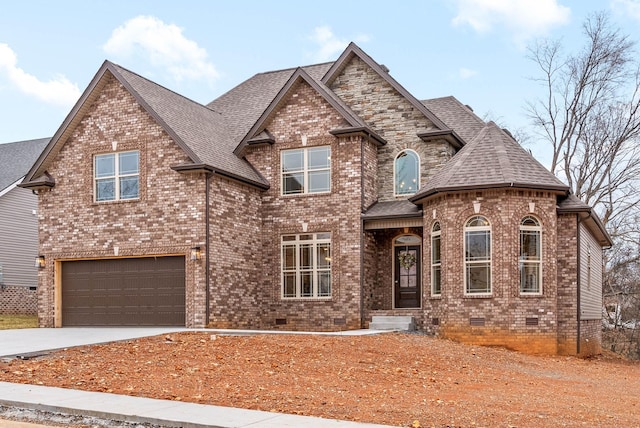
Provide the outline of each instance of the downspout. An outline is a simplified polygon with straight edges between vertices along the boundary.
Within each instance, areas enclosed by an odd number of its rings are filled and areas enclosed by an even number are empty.
[[[205,327],[209,326],[210,318],[210,205],[209,207],[210,199],[210,178],[213,173],[205,173],[205,229],[205,246],[206,250],[205,257],[205,285],[206,289],[205,296]]]
[[[360,315],[360,328],[364,328],[364,255],[364,247],[365,237],[364,220],[361,214],[360,221],[361,232],[360,235],[360,309],[359,307]],[[361,160],[360,189],[361,195],[359,212],[362,214],[364,203],[365,194],[364,189],[364,145],[365,139],[361,137],[360,142],[361,148],[360,152]]]
[[[582,220],[580,218],[580,214],[577,214],[576,219],[576,230],[577,234],[576,239],[578,250],[576,255],[578,271],[577,275],[576,298],[577,299],[576,306],[576,321],[578,326],[577,330],[577,334],[578,338],[576,345],[576,353],[580,356],[580,312],[582,308],[580,306],[580,289],[582,286],[582,279],[580,274],[582,270],[580,263],[580,257],[582,253],[580,238],[580,224],[582,224]]]

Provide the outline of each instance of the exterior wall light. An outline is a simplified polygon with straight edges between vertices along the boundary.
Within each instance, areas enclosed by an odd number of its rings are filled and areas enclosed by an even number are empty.
[[[45,257],[42,255],[38,255],[35,259],[35,267],[39,269],[43,269],[45,266]]]
[[[198,245],[198,247],[192,247],[190,250],[190,260],[192,261],[196,261],[201,259],[201,249]]]

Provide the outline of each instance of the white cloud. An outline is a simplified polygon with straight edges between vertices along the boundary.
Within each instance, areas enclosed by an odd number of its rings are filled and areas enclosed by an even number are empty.
[[[612,0],[613,9],[622,14],[633,18],[640,21],[640,0]]]
[[[456,26],[469,25],[476,31],[481,33],[490,31],[497,26],[506,27],[513,35],[515,41],[519,44],[524,44],[530,38],[546,34],[552,27],[568,23],[571,11],[568,7],[558,4],[557,0],[453,0],[457,6],[457,14],[451,22]]]
[[[340,53],[347,47],[351,40],[340,38],[333,33],[330,27],[326,26],[321,26],[314,29],[310,39],[320,46],[318,49],[312,56],[314,60],[320,62],[324,61],[335,60]],[[357,43],[361,43],[369,41],[369,36],[362,34],[355,37],[353,41]]]
[[[468,79],[476,75],[477,75],[477,71],[462,67],[464,68],[460,68],[459,73],[460,78],[464,79]]]
[[[198,46],[196,42],[185,37],[181,28],[173,24],[167,24],[154,16],[138,16],[128,21],[113,31],[108,41],[103,45],[103,49],[107,54],[119,57],[130,57],[134,55],[143,55],[155,66],[163,68],[178,81],[185,79],[197,79],[214,80],[218,78],[219,74],[213,64],[209,62],[206,50]]]
[[[0,43],[0,73],[4,74],[12,84],[16,86],[20,91],[47,103],[67,107],[72,106],[78,99],[81,93],[79,87],[75,84],[69,81],[66,77],[59,75],[53,79],[48,81],[41,81],[37,77],[26,72],[17,66],[17,56],[13,50],[6,44]]]

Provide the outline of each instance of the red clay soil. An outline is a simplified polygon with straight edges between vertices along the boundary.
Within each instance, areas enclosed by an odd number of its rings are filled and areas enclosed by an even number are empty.
[[[401,426],[428,427],[590,427],[602,426],[640,427],[640,364],[607,355],[591,359],[551,356],[532,356],[498,348],[476,347],[415,334],[393,334],[352,337],[342,336],[266,335],[231,337],[202,332],[173,334],[110,344],[81,347],[62,351],[35,360],[0,362],[0,380],[155,398]]]

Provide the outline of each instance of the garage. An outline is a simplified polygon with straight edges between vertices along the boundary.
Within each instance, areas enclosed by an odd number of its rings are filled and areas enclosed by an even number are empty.
[[[67,261],[61,263],[61,286],[62,326],[185,326],[185,257],[179,257],[162,257]]]

